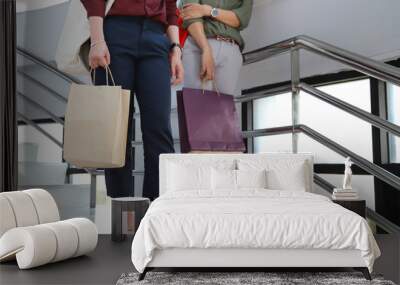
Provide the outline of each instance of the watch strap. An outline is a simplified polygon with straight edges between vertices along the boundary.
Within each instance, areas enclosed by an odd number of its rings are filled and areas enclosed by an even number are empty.
[[[171,50],[176,47],[178,47],[181,51],[182,53],[182,45],[181,47],[180,43],[177,43],[175,42],[171,44],[170,49]]]

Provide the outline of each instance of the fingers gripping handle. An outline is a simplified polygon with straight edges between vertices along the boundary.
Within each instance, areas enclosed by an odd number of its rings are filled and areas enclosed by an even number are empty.
[[[107,87],[109,84],[109,80],[108,76],[110,75],[113,86],[116,86],[111,70],[108,64],[104,67],[106,70],[106,83]],[[92,80],[95,85],[96,73],[96,69],[90,68],[90,72],[92,79]]]
[[[219,91],[215,80],[211,80],[213,88],[218,95],[220,95],[220,92]],[[205,88],[206,80],[202,80],[201,85],[202,93],[204,96],[205,92]]]

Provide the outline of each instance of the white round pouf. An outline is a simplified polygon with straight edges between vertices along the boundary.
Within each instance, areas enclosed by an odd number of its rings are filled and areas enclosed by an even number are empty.
[[[79,241],[77,250],[74,256],[75,257],[85,254],[92,251],[96,248],[98,240],[98,232],[96,227],[94,223],[87,219],[83,218],[75,218],[63,221],[73,226],[76,230],[78,234]]]
[[[20,269],[26,269],[83,255],[88,253],[96,248],[98,240],[98,233],[95,224],[86,218],[76,218],[59,222],[60,215],[56,203],[51,194],[42,189],[30,189],[30,190],[7,192],[0,193],[0,262],[10,260],[16,259]]]
[[[0,194],[9,201],[14,213],[16,224],[19,227],[30,226],[35,225],[39,223],[38,218],[35,207],[32,200],[29,195],[28,195],[22,191],[17,191],[13,192],[4,192]]]
[[[36,210],[37,216],[38,214],[39,224],[49,223],[59,221],[60,219],[58,208],[56,203],[54,199],[50,193],[42,189],[30,189],[22,191],[22,192],[28,195],[32,200]]]
[[[78,249],[79,238],[77,232],[74,227],[70,224],[61,220],[60,222],[50,223],[42,225],[52,230],[56,237],[57,243],[57,249],[54,257],[51,262],[55,262],[63,260],[70,258],[74,256]]]
[[[1,219],[0,226],[0,237],[6,232],[11,229],[17,227],[16,222],[13,210],[10,203],[7,198],[3,197],[5,196],[0,195],[0,215]]]
[[[51,229],[39,225],[35,226],[16,228],[10,230],[4,234],[0,240],[0,257],[4,258],[6,256],[11,257],[15,255],[18,265],[20,269],[26,269],[39,266],[51,262],[55,255],[57,248],[57,241],[55,236]]]
[[[7,260],[11,259],[15,256],[20,269],[26,269],[83,255],[88,253],[96,248],[98,239],[97,227],[90,220],[83,218],[73,219],[46,224],[37,225],[28,227],[21,227],[8,230],[0,239],[0,260]]]

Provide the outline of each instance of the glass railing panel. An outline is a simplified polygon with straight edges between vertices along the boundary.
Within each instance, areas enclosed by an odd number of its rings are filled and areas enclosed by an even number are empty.
[[[254,125],[254,129],[270,128],[275,127],[290,125],[292,124],[291,117],[291,93],[285,93],[280,95],[254,100],[253,107]]]
[[[269,152],[291,152],[292,150],[292,141],[291,134],[285,134],[283,135],[266,136],[260,137],[255,137],[254,140],[254,153]]]
[[[372,133],[370,124],[354,116],[320,100],[306,93],[300,92],[300,104],[299,113],[300,123],[304,124],[359,155],[371,161],[373,156],[372,149]],[[371,111],[370,91],[370,81],[367,79],[323,86],[318,88],[328,94],[369,112]],[[306,140],[299,143],[299,151],[314,150],[317,162],[332,163],[342,163],[343,159],[341,156],[331,155],[330,152],[326,152],[323,148],[316,146],[314,142]]]
[[[354,116],[316,98],[301,91],[299,103],[300,123],[309,126],[330,139],[342,145],[350,150],[367,159],[372,161],[372,133],[370,124]],[[254,101],[254,129],[259,129],[291,125],[291,93],[285,93],[280,95],[259,99]],[[329,85],[318,88],[322,91],[351,104],[368,112],[371,110],[370,93],[370,83],[368,79]],[[340,156],[312,140],[302,137],[299,141],[299,151],[308,151],[312,150],[315,155],[316,162],[321,163],[342,163],[344,158]],[[257,138],[254,141],[255,150],[264,151],[280,151],[284,150],[291,151],[291,143],[280,143],[278,139],[271,137]]]

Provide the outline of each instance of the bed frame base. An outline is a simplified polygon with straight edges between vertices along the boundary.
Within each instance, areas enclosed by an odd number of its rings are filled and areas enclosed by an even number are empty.
[[[210,272],[221,271],[246,272],[297,271],[328,272],[347,271],[351,268],[362,272],[365,278],[369,280],[371,279],[369,272],[359,250],[308,249],[256,249],[234,248],[211,248],[207,249],[191,248],[171,248],[167,249],[156,249],[153,254],[153,258],[147,265],[143,273],[140,274],[139,280],[143,280],[147,272],[154,269],[164,271],[185,271]]]
[[[294,271],[299,272],[297,271],[306,272],[308,271],[313,272],[325,272],[323,271],[329,272],[336,271],[340,272],[340,270],[347,271],[343,269],[352,269],[358,271],[362,273],[365,279],[370,281],[372,280],[371,276],[367,267],[360,267],[338,268],[294,268],[296,267],[288,268],[237,268],[230,267],[228,268],[204,268],[206,267],[196,268],[185,267],[183,268],[168,268],[162,267],[158,268],[154,267],[146,267],[143,272],[139,274],[138,281],[143,281],[147,273],[147,272],[158,269],[161,271],[172,271],[177,272],[190,271],[194,272],[198,271],[203,272],[221,272],[219,271],[226,272],[266,272],[275,271],[282,272],[286,271],[287,272]]]
[[[139,274],[138,281],[142,281],[145,277],[147,272],[151,270],[152,270],[152,268],[146,267],[143,272]]]
[[[357,267],[353,268],[354,270],[362,272],[362,273],[364,276],[366,280],[372,280],[370,273],[367,267]]]

